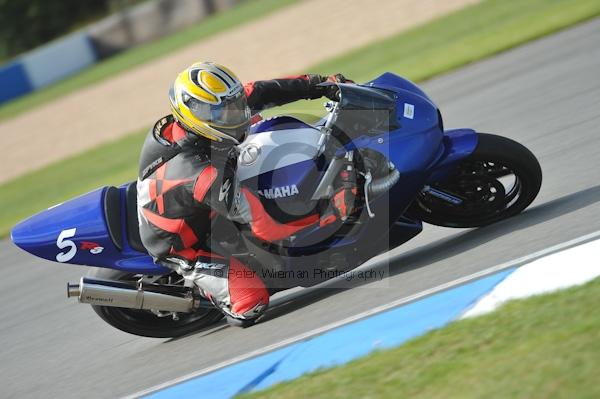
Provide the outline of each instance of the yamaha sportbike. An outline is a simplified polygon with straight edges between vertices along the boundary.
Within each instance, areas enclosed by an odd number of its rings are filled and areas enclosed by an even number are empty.
[[[524,146],[507,138],[466,129],[444,130],[441,113],[431,99],[412,82],[391,73],[387,73],[366,84],[339,84],[339,101],[328,102],[328,116],[311,125],[291,116],[279,116],[254,124],[247,139],[239,146],[238,175],[241,185],[254,192],[269,215],[281,225],[294,226],[293,221],[315,213],[331,195],[337,176],[350,166],[355,172],[363,205],[359,214],[349,223],[314,223],[295,230],[291,236],[275,241],[253,237],[244,227],[219,218],[213,222],[213,240],[220,240],[220,246],[256,270],[262,269],[286,278],[267,282],[272,292],[298,286],[311,286],[355,268],[374,257],[399,246],[421,232],[423,222],[455,228],[477,227],[503,220],[524,210],[538,194],[542,179],[541,168],[535,156]],[[140,240],[136,202],[136,183],[117,187],[103,187],[39,213],[15,226],[11,235],[14,244],[31,254],[56,262],[92,266],[91,272],[78,283],[68,285],[68,295],[91,305],[98,315],[114,327],[133,334],[152,337],[176,337],[209,326],[222,318],[222,314],[171,270],[153,262]],[[317,269],[325,273],[305,273]]]

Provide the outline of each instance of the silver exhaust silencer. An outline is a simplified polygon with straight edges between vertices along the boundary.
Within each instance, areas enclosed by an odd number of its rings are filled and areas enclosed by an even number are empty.
[[[159,311],[182,312],[191,312],[194,308],[194,300],[191,296],[190,298],[148,291],[145,291],[141,288],[135,289],[130,285],[119,281],[99,280],[90,278],[82,277],[79,284],[67,284],[67,297],[77,297],[79,302],[94,305],[117,307],[135,309],[141,309]]]

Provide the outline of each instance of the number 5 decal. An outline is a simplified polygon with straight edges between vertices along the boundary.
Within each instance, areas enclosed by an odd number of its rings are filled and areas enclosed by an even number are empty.
[[[70,261],[75,255],[77,251],[76,245],[73,241],[67,239],[74,237],[76,233],[76,227],[71,229],[63,230],[58,236],[56,244],[59,249],[64,249],[69,248],[69,250],[65,252],[61,252],[56,255],[56,260],[62,263]]]

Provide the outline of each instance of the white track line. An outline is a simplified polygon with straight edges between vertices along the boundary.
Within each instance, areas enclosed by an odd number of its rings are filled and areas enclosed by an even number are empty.
[[[434,287],[425,290],[415,294],[402,298],[355,315],[281,341],[230,359],[210,367],[199,370],[155,386],[124,397],[125,399],[138,398],[180,383],[254,357],[264,354],[289,345],[324,333],[339,327],[408,303],[416,300],[480,278],[514,266],[519,266],[545,256],[591,240],[600,237],[600,230],[592,233],[558,244],[524,256],[480,271]]]

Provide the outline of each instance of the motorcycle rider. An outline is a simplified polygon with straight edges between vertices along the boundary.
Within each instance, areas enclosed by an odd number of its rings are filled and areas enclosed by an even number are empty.
[[[319,86],[323,81],[347,82],[341,74],[328,77],[314,74],[251,82],[244,85],[227,67],[208,62],[201,62],[192,65],[179,74],[170,88],[169,95],[172,114],[161,118],[150,131],[143,146],[140,161],[137,197],[141,240],[155,261],[175,270],[197,286],[201,294],[208,299],[226,315],[230,323],[243,326],[251,324],[264,312],[269,303],[269,292],[264,283],[248,266],[211,244],[211,224],[218,215],[248,224],[253,235],[262,241],[277,242],[314,223],[327,224],[345,219],[355,211],[356,183],[343,171],[341,186],[332,197],[330,212],[322,215],[313,215],[288,223],[279,223],[266,213],[258,197],[247,189],[237,186],[235,176],[237,161],[236,145],[243,141],[249,129],[252,114],[267,108],[303,99],[313,99],[325,96],[331,98],[337,95],[337,86]]]

